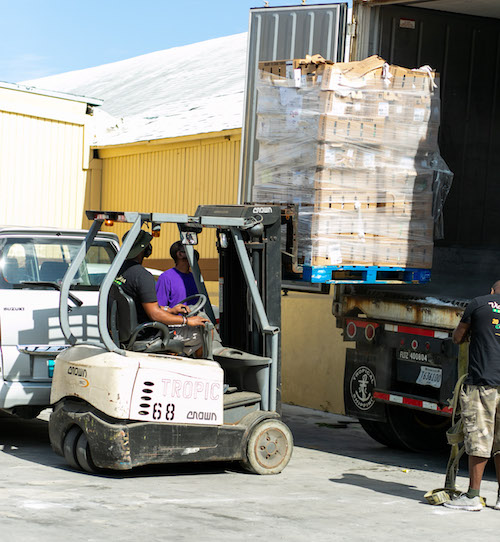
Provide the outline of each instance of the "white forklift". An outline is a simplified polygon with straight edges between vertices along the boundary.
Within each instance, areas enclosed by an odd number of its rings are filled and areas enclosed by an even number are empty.
[[[103,469],[124,470],[146,464],[212,461],[240,461],[247,470],[260,474],[277,474],[285,468],[292,454],[293,440],[289,428],[280,420],[281,400],[280,356],[281,266],[280,243],[281,214],[278,206],[243,206],[200,206],[194,216],[168,214],[88,211],[86,216],[94,222],[64,278],[61,288],[59,316],[62,330],[70,347],[56,357],[51,396],[53,410],[49,424],[50,444],[73,468],[93,472]],[[177,223],[198,288],[199,294],[192,307],[192,313],[203,308],[211,321],[207,326],[203,360],[184,357],[169,328],[156,322],[137,325],[135,305],[114,280],[142,227],[150,227],[154,237],[158,236],[163,223]],[[100,287],[98,310],[99,341],[78,341],[71,328],[78,325],[68,311],[69,287],[103,223],[110,225],[115,222],[132,223],[131,229]],[[219,257],[219,335],[214,328],[216,322],[194,251],[198,236],[206,227],[216,228]],[[157,340],[145,344],[139,333],[144,327],[154,327],[158,333]]]

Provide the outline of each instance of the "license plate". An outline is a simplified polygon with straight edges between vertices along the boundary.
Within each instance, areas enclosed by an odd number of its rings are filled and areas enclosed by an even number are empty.
[[[430,367],[422,366],[418,377],[416,383],[420,385],[427,385],[436,388],[440,388],[442,380],[442,372],[441,368],[434,367]]]
[[[432,356],[430,353],[426,353],[414,351],[406,350],[398,350],[397,355],[398,359],[406,361],[410,361],[427,363],[432,361]]]

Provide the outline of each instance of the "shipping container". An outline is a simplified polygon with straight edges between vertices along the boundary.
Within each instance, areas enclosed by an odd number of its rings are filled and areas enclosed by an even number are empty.
[[[428,65],[440,74],[441,113],[439,139],[440,152],[455,177],[444,208],[444,238],[435,241],[432,280],[429,284],[401,286],[353,285],[335,287],[333,310],[348,348],[344,362],[333,373],[321,359],[317,379],[331,381],[330,397],[344,392],[346,412],[359,418],[371,436],[386,444],[417,450],[432,448],[442,443],[450,412],[447,403],[457,375],[465,369],[459,362],[458,349],[450,344],[451,333],[469,299],[488,292],[493,282],[500,278],[500,262],[495,235],[496,201],[500,185],[500,88],[500,4],[495,0],[465,2],[459,0],[397,1],[386,0],[349,2],[327,5],[251,9],[246,98],[240,177],[240,201],[250,201],[258,143],[255,136],[256,100],[255,82],[257,62],[300,58],[317,53],[334,61],[358,60],[377,54],[391,64],[412,68]],[[301,371],[310,374],[310,367],[295,366],[295,372],[287,374],[284,355],[284,378],[301,379]],[[320,403],[329,404],[326,396]]]

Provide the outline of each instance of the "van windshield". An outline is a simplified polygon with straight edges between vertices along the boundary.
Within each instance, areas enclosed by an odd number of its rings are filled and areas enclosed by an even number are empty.
[[[11,237],[0,241],[0,289],[6,289],[21,286],[27,282],[50,282],[61,284],[67,269],[78,252],[82,240],[77,238],[66,238],[55,235],[51,237]],[[115,248],[109,241],[95,240],[79,270],[72,284],[72,288],[93,289],[98,289],[106,274],[115,256]]]

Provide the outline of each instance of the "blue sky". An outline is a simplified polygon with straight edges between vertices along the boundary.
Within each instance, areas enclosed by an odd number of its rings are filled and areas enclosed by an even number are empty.
[[[44,0],[0,0],[1,13],[0,22],[0,32],[2,44],[0,50],[0,81],[15,82],[91,67],[173,47],[247,31],[248,27],[249,7],[264,7],[264,0]],[[270,6],[289,5],[300,5],[300,0],[277,1],[270,0]],[[309,4],[326,2],[308,1]]]

